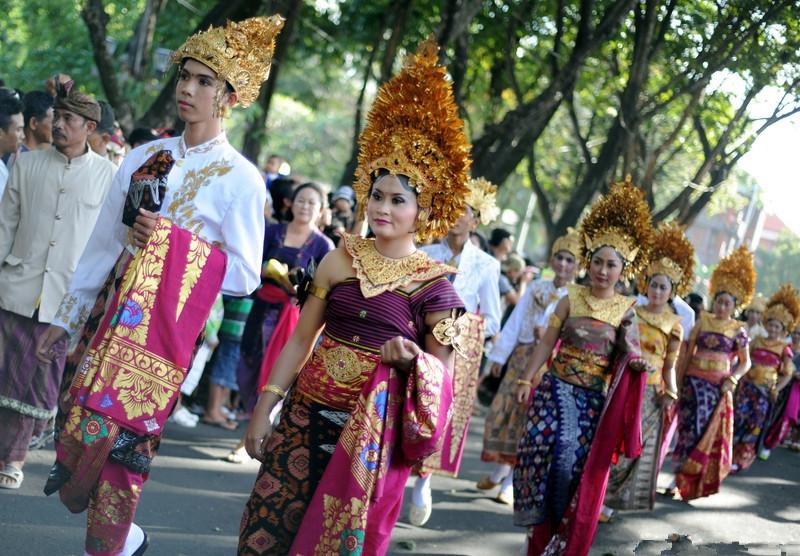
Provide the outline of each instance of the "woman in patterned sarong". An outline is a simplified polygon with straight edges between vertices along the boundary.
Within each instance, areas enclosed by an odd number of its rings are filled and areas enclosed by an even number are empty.
[[[647,304],[636,307],[642,354],[649,364],[642,410],[642,454],[636,459],[621,458],[611,469],[605,505],[600,517],[601,522],[609,520],[615,510],[652,509],[654,505],[656,482],[659,465],[664,414],[678,398],[675,367],[683,338],[682,318],[673,312],[670,301],[674,296],[687,293],[693,279],[694,248],[676,223],[665,223],[658,228],[653,252],[647,272],[640,277],[640,290],[647,293]]]
[[[800,428],[798,428],[798,416],[800,412],[800,324],[799,322],[791,333],[793,358],[792,363],[793,372],[792,377],[788,385],[780,391],[776,402],[773,407],[768,424],[766,428],[766,433],[762,438],[759,454],[760,459],[768,459],[771,449],[785,442],[792,451],[800,451]]]
[[[308,294],[294,332],[272,368],[269,381],[257,403],[246,436],[246,452],[263,462],[241,519],[239,555],[385,554],[392,530],[400,512],[405,484],[413,465],[438,450],[449,420],[453,391],[450,369],[452,348],[458,346],[463,305],[447,276],[455,270],[416,249],[415,238],[441,237],[463,212],[469,163],[467,141],[444,69],[438,65],[438,47],[428,40],[398,75],[381,87],[362,136],[355,186],[362,219],[365,215],[375,239],[345,236],[339,246],[324,258],[307,290]],[[273,431],[268,417],[274,406],[286,396],[280,421]]]
[[[785,284],[768,300],[764,320],[768,336],[756,338],[749,346],[753,365],[741,382],[735,396],[734,439],[732,472],[737,472],[749,468],[755,460],[757,443],[767,429],[769,416],[779,394],[790,382],[793,368],[791,347],[785,340],[787,330],[791,330],[800,313],[800,302],[797,295],[797,291],[791,284]]]
[[[582,255],[588,263],[589,286],[570,285],[566,296],[560,300],[517,388],[517,401],[522,404],[530,403],[525,430],[519,443],[514,474],[514,523],[531,529],[526,554],[588,554],[594,535],[613,452],[623,441],[630,458],[638,454],[639,414],[646,362],[640,357],[638,331],[633,299],[616,293],[614,288],[621,276],[628,277],[641,271],[652,240],[649,211],[641,191],[627,180],[612,187],[610,193],[595,204],[581,225],[584,248]],[[539,372],[558,342],[560,346],[551,364],[544,373]]]
[[[713,313],[702,313],[690,336],[686,360],[686,367],[679,402],[678,440],[673,455],[677,477],[665,493],[672,494],[677,486],[684,501],[715,494],[730,470],[732,451],[733,419],[732,394],[740,378],[746,374],[751,365],[748,347],[749,339],[742,322],[732,319],[736,304],[746,304],[752,295],[755,282],[752,254],[741,246],[718,264],[712,276],[711,286]],[[732,361],[738,357],[738,365],[734,370]]]

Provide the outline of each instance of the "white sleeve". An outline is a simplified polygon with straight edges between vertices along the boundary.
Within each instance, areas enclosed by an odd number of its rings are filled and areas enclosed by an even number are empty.
[[[110,189],[85,248],[71,279],[69,287],[51,323],[66,330],[72,336],[79,331],[88,316],[105,281],[125,247],[130,228],[122,223],[122,214],[131,174],[124,163],[113,179]]]
[[[550,318],[554,313],[557,306],[563,295],[557,299],[549,304],[542,313],[537,321],[533,326],[542,327],[547,327],[549,324]]]
[[[694,327],[695,321],[695,314],[693,309],[683,299],[678,296],[674,296],[673,302],[676,312],[680,316],[684,334],[684,340],[688,341],[690,333]]]
[[[486,324],[485,335],[487,338],[495,336],[500,331],[500,324],[502,316],[501,309],[499,289],[499,283],[500,267],[498,261],[491,261],[494,263],[486,274],[482,280],[478,291],[480,312],[484,316]]]
[[[505,364],[518,343],[519,338],[526,314],[528,314],[530,304],[534,302],[534,292],[537,290],[536,283],[532,283],[526,289],[522,297],[513,309],[511,314],[505,323],[500,334],[487,358],[494,363]]]
[[[259,179],[259,187],[242,187],[243,191],[233,200],[223,220],[221,229],[225,251],[227,255],[227,265],[221,293],[240,297],[249,295],[260,285],[265,223],[263,211],[266,200],[266,191]]]

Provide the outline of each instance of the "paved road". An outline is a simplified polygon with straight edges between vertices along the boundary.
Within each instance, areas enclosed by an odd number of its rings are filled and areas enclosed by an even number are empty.
[[[601,527],[591,556],[676,554],[727,555],[739,554],[800,556],[800,455],[779,448],[768,463],[759,462],[746,474],[727,479],[721,494],[689,504],[678,501],[659,500],[655,512],[629,512],[612,524]],[[168,428],[150,479],[146,485],[137,520],[152,536],[148,556],[224,556],[234,554],[241,511],[258,467],[253,463],[234,465],[220,460],[236,442],[237,434],[202,425],[195,429],[183,429],[173,424]],[[467,447],[465,464],[460,479],[434,478],[434,514],[425,529],[408,525],[404,514],[394,533],[391,555],[448,555],[471,556],[516,555],[524,537],[511,523],[511,510],[473,488],[487,468],[478,459],[483,421],[476,418]],[[52,450],[33,451],[25,468],[26,482],[19,491],[0,491],[0,556],[81,556],[85,515],[71,515],[59,502],[40,493],[54,456]],[[690,536],[675,543],[665,541],[673,533]],[[733,545],[734,541],[747,544],[747,549]]]

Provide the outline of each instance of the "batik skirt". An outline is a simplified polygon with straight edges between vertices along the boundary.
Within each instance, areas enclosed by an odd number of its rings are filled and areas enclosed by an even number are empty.
[[[653,509],[654,504],[656,483],[660,459],[661,439],[663,427],[663,412],[660,402],[660,394],[658,386],[646,386],[642,404],[641,416],[642,450],[640,457],[632,460],[621,455],[617,464],[611,467],[605,502],[607,506],[621,510]]]
[[[740,471],[749,468],[755,460],[756,454],[756,448],[766,426],[770,411],[770,402],[769,387],[757,385],[747,381],[742,381],[736,393],[735,400],[733,463],[739,466]]]
[[[687,375],[684,379],[679,405],[678,439],[673,454],[673,459],[680,467],[700,441],[720,400],[721,392],[720,384],[695,376]]]
[[[578,486],[605,400],[605,393],[564,382],[547,371],[534,393],[527,415],[526,427],[519,442],[513,478],[514,488],[514,523],[519,526],[534,526],[549,520],[553,523],[560,522]]]
[[[523,376],[536,344],[530,344],[518,344],[512,353],[509,360],[506,373],[492,402],[486,418],[481,459],[488,462],[495,462],[512,465],[516,462],[517,450],[521,438],[527,423],[527,406],[516,401],[517,380]]]

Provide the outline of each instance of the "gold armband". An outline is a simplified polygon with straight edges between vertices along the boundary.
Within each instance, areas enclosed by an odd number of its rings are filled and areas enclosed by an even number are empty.
[[[730,375],[726,377],[726,381],[727,380],[731,381],[734,386],[737,386],[739,382],[739,380],[736,376],[732,375]]]
[[[676,400],[678,399],[678,395],[676,392],[666,389],[665,388],[664,394],[674,400]]]
[[[548,327],[555,328],[559,330],[560,330],[563,324],[562,320],[558,316],[557,314],[553,313],[550,317],[548,323]]]
[[[272,384],[267,384],[262,388],[262,393],[266,393],[270,392],[276,395],[281,399],[285,398],[287,394],[286,390],[283,389],[276,385]]]
[[[327,300],[329,294],[329,290],[315,285],[316,284],[310,283],[307,288],[307,293],[323,301]]]
[[[525,386],[532,387],[532,382],[529,380],[519,379],[518,378],[516,382],[518,386]]]

